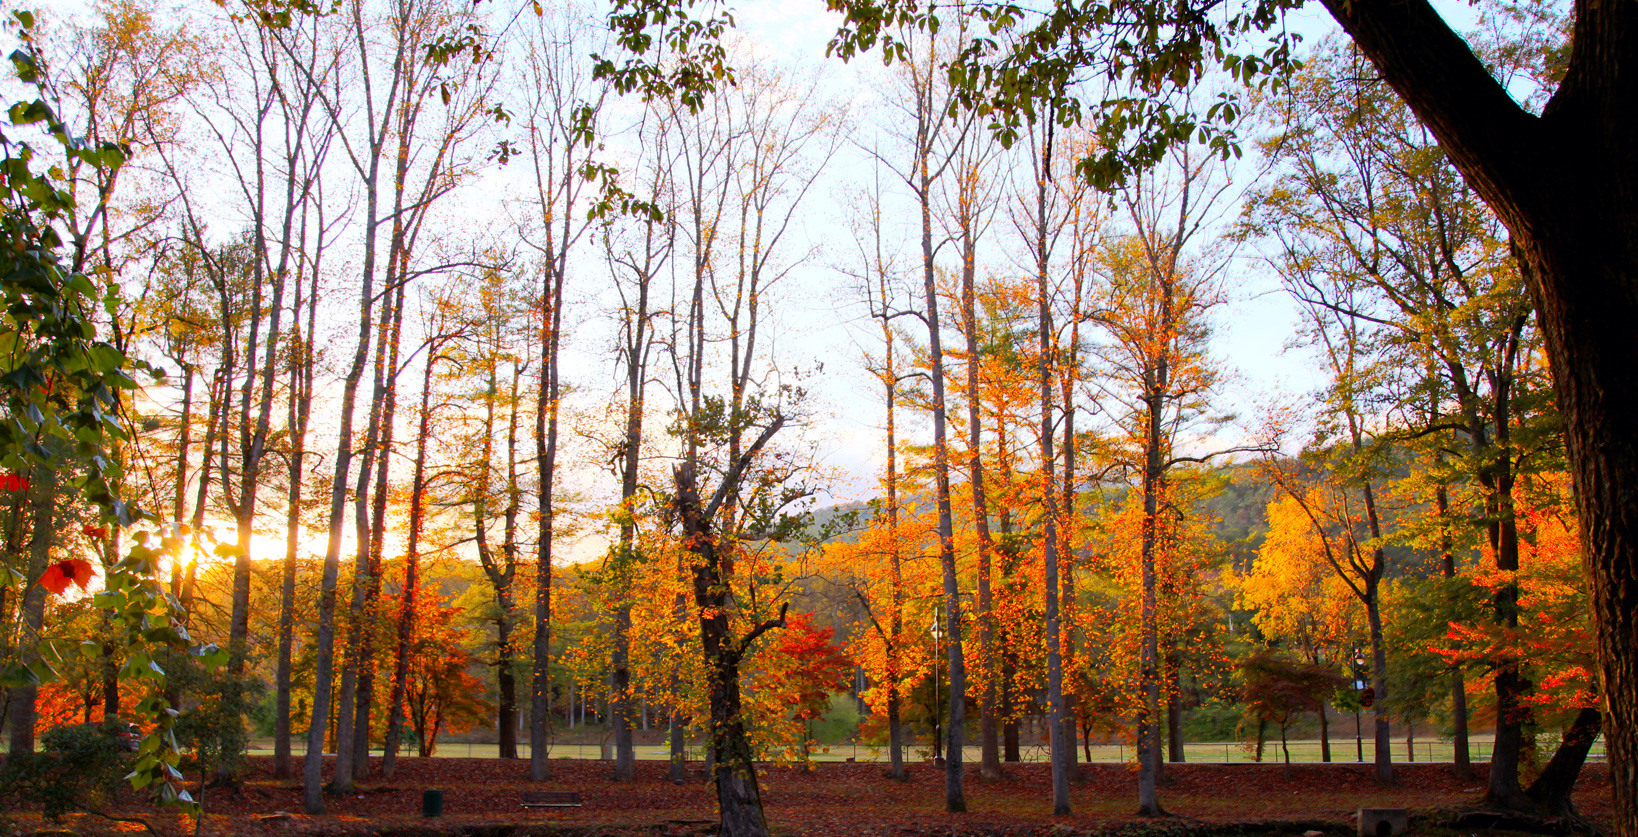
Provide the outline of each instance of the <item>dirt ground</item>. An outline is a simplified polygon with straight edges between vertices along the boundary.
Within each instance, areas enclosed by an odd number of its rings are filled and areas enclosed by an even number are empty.
[[[1072,817],[1051,817],[1049,775],[1045,764],[1009,765],[1003,780],[980,780],[975,764],[967,766],[967,814],[944,812],[942,767],[915,765],[909,783],[890,782],[878,764],[824,763],[811,770],[769,767],[759,772],[769,821],[777,836],[814,837],[1108,833],[1148,821],[1152,833],[1225,832],[1217,825],[1245,823],[1244,834],[1299,834],[1310,828],[1333,834],[1353,833],[1348,817],[1361,807],[1406,808],[1431,814],[1471,806],[1482,792],[1483,778],[1455,781],[1448,765],[1396,764],[1397,785],[1385,787],[1374,783],[1368,766],[1355,764],[1251,765],[1168,765],[1160,802],[1175,818],[1155,822],[1131,816],[1136,804],[1135,771],[1119,764],[1085,765],[1071,789]],[[391,837],[648,834],[699,835],[713,833],[714,797],[698,766],[683,786],[666,781],[664,762],[639,762],[636,782],[612,782],[609,762],[553,760],[551,781],[539,786],[527,781],[527,762],[490,759],[403,759],[393,781],[367,780],[353,794],[329,797],[324,816],[303,816],[300,781],[272,779],[270,759],[254,758],[242,789],[207,791],[201,834],[256,837],[373,834]],[[1610,819],[1611,791],[1605,764],[1586,767],[1576,793],[1576,805],[1589,821],[1604,826]],[[581,808],[522,809],[519,795],[528,789],[580,791],[584,804]],[[152,812],[133,798],[110,812],[145,817],[167,835],[185,834],[187,824]],[[81,835],[141,828],[78,815],[61,825]],[[422,790],[444,790],[444,815],[434,820],[421,817]],[[10,830],[28,833],[23,812],[14,812]]]

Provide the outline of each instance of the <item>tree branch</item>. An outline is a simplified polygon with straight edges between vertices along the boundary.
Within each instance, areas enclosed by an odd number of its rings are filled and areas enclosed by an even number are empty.
[[[735,650],[735,659],[742,658],[746,650],[762,635],[773,628],[785,626],[789,602],[785,602],[780,605],[779,615],[777,618],[765,621],[758,625],[743,638]]]
[[[1541,121],[1520,107],[1427,0],[1322,0],[1324,5],[1417,116],[1432,131],[1469,182],[1514,230],[1522,220],[1518,211],[1521,193],[1534,192],[1539,170],[1532,170],[1531,151],[1540,148]]]

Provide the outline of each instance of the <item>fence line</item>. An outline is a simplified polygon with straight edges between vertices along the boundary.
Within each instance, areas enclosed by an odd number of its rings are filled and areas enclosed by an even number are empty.
[[[1191,742],[1185,744],[1185,761],[1203,763],[1256,763],[1254,748],[1240,742]],[[811,757],[817,761],[887,762],[886,747],[850,741],[817,747]],[[1357,743],[1352,738],[1330,740],[1333,764],[1371,764],[1375,758],[1372,742],[1368,738]],[[1124,743],[1095,743],[1089,750],[1083,741],[1077,748],[1076,760],[1087,763],[1124,763],[1135,755]],[[499,758],[497,743],[466,741],[451,741],[438,744],[434,757]],[[551,758],[600,759],[603,745],[592,741],[556,742],[550,748]],[[1416,741],[1414,763],[1451,763],[1454,759],[1453,745],[1446,741]],[[1287,741],[1292,763],[1319,763],[1323,758],[1319,739]],[[635,745],[635,756],[640,760],[669,760],[668,743]],[[1470,756],[1474,763],[1487,762],[1494,744],[1489,738],[1470,738]],[[1049,750],[1045,745],[1033,744],[1020,747],[1021,762],[1031,763],[1046,762]],[[906,747],[906,759],[913,763],[932,759],[933,750],[923,741]],[[1285,751],[1278,741],[1265,742],[1262,763],[1284,763]],[[251,741],[251,755],[271,755],[273,748],[270,738]],[[1403,741],[1391,748],[1394,764],[1410,763]],[[305,756],[305,737],[292,737],[292,755]],[[964,746],[964,761],[978,762],[981,750],[976,746]],[[1602,737],[1589,755],[1589,761],[1602,761],[1605,756]],[[520,760],[530,758],[530,745],[520,742],[517,747]],[[690,744],[689,759],[696,760],[701,756],[699,745]],[[417,750],[410,746],[399,750],[403,756],[413,756]],[[372,746],[370,756],[379,757],[383,750]]]

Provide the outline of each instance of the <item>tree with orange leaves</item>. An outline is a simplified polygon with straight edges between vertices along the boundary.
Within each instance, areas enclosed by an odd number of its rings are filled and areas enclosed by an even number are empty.
[[[812,613],[793,612],[788,615],[785,627],[756,657],[746,676],[747,704],[753,714],[752,735],[759,751],[766,757],[787,761],[810,762],[812,743],[807,731],[809,722],[822,717],[828,708],[830,695],[846,688],[847,674],[854,664],[834,643],[835,629],[830,627],[815,627]]]
[[[1218,160],[1181,147],[1162,170],[1138,175],[1120,194],[1129,234],[1109,239],[1096,258],[1097,281],[1090,292],[1091,318],[1101,333],[1091,353],[1103,371],[1101,406],[1114,425],[1107,451],[1112,470],[1124,472],[1141,510],[1137,532],[1139,583],[1135,590],[1140,620],[1138,680],[1142,700],[1137,710],[1139,815],[1164,815],[1156,793],[1162,767],[1160,720],[1163,675],[1160,642],[1160,570],[1168,519],[1186,513],[1170,490],[1175,470],[1248,448],[1227,448],[1204,453],[1185,453],[1190,434],[1206,432],[1211,425],[1210,402],[1220,372],[1208,353],[1211,311],[1225,300],[1220,287],[1222,266],[1190,258],[1195,239],[1227,180]]]
[[[909,625],[925,624],[909,612],[913,591],[936,587],[935,565],[926,552],[933,536],[934,521],[929,511],[899,507],[895,490],[884,505],[875,506],[871,524],[852,541],[829,544],[822,555],[824,577],[838,590],[857,623],[846,644],[848,655],[862,666],[871,685],[860,694],[868,706],[888,727],[889,777],[904,781],[902,716],[908,687],[930,664],[918,654],[920,647]]]
[[[1182,740],[1171,706],[1178,706],[1185,672],[1198,682],[1220,681],[1228,668],[1220,631],[1224,615],[1209,594],[1217,577],[1216,563],[1224,551],[1211,532],[1211,519],[1197,511],[1184,515],[1183,509],[1198,509],[1198,489],[1191,473],[1177,469],[1157,501],[1165,513],[1149,518],[1142,494],[1129,490],[1100,509],[1091,538],[1092,570],[1082,650],[1088,672],[1078,685],[1086,707],[1079,718],[1084,727],[1124,728],[1126,719],[1142,720],[1149,685],[1144,676],[1146,631],[1152,629],[1155,652],[1155,705],[1168,707],[1167,718],[1154,717],[1155,749],[1160,750],[1163,737]],[[1154,610],[1145,615],[1141,606],[1146,574],[1155,588]],[[1153,541],[1145,544],[1146,527]]]
[[[1519,570],[1509,571],[1477,567],[1462,577],[1477,600],[1492,600],[1499,591],[1517,589],[1518,624],[1481,618],[1466,622],[1451,622],[1445,644],[1437,650],[1441,656],[1477,675],[1467,683],[1474,700],[1483,700],[1498,674],[1516,669],[1535,687],[1520,698],[1538,722],[1561,728],[1560,746],[1524,794],[1541,814],[1548,816],[1576,816],[1570,794],[1591,747],[1602,731],[1603,719],[1587,591],[1582,566],[1582,545],[1564,473],[1546,475],[1545,488],[1517,505],[1516,513],[1519,529]]]
[[[494,707],[488,698],[484,679],[473,674],[472,670],[480,661],[464,647],[465,633],[456,623],[462,616],[462,609],[446,606],[427,596],[417,601],[423,612],[414,624],[418,636],[413,644],[405,695],[407,716],[418,740],[418,756],[429,757],[435,754],[438,736],[445,732],[458,732],[487,721]]]

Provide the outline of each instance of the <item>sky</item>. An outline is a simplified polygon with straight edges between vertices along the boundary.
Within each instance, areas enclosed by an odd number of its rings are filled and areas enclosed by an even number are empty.
[[[776,347],[785,365],[824,370],[808,379],[814,393],[810,425],[802,431],[815,441],[822,459],[839,477],[820,503],[858,501],[875,495],[882,458],[881,405],[863,369],[861,307],[849,291],[843,267],[852,245],[847,220],[851,208],[848,194],[867,174],[866,158],[857,144],[844,142],[808,196],[791,252],[808,252],[779,290]],[[1250,426],[1261,406],[1278,397],[1304,397],[1322,384],[1309,354],[1287,346],[1296,329],[1297,313],[1270,269],[1250,250],[1240,250],[1227,269],[1230,303],[1217,310],[1215,352],[1230,373],[1218,399]],[[786,65],[794,73],[820,73],[819,94],[835,98],[861,134],[882,117],[875,97],[882,71],[876,55],[864,56],[849,66],[823,56],[838,19],[817,0],[742,3],[736,16],[741,47],[753,55]],[[567,375],[588,403],[616,389],[606,358],[610,333],[591,307],[583,310],[570,351],[578,354]],[[518,191],[529,170],[517,163],[484,171],[474,192],[451,214],[499,219],[500,211],[491,196]],[[1333,27],[1315,5],[1293,13],[1290,24],[1314,43]],[[569,446],[580,459],[580,482],[587,490],[607,492],[609,480],[588,449]],[[51,0],[51,9],[60,16],[85,16],[89,7],[84,0]],[[334,431],[320,422],[313,436],[315,449],[333,448]],[[602,554],[602,543],[593,536],[575,551],[581,557]],[[333,332],[341,343],[351,340],[344,315]],[[901,420],[925,435],[925,422],[906,414]],[[320,397],[335,402],[333,380]],[[282,543],[270,537],[267,550],[282,552]],[[1238,214],[1231,202],[1222,215],[1230,221]],[[998,252],[991,269],[1008,269]],[[582,300],[596,300],[596,291],[581,289]],[[351,525],[344,528],[344,538],[352,538]],[[1235,441],[1232,428],[1225,442]]]

